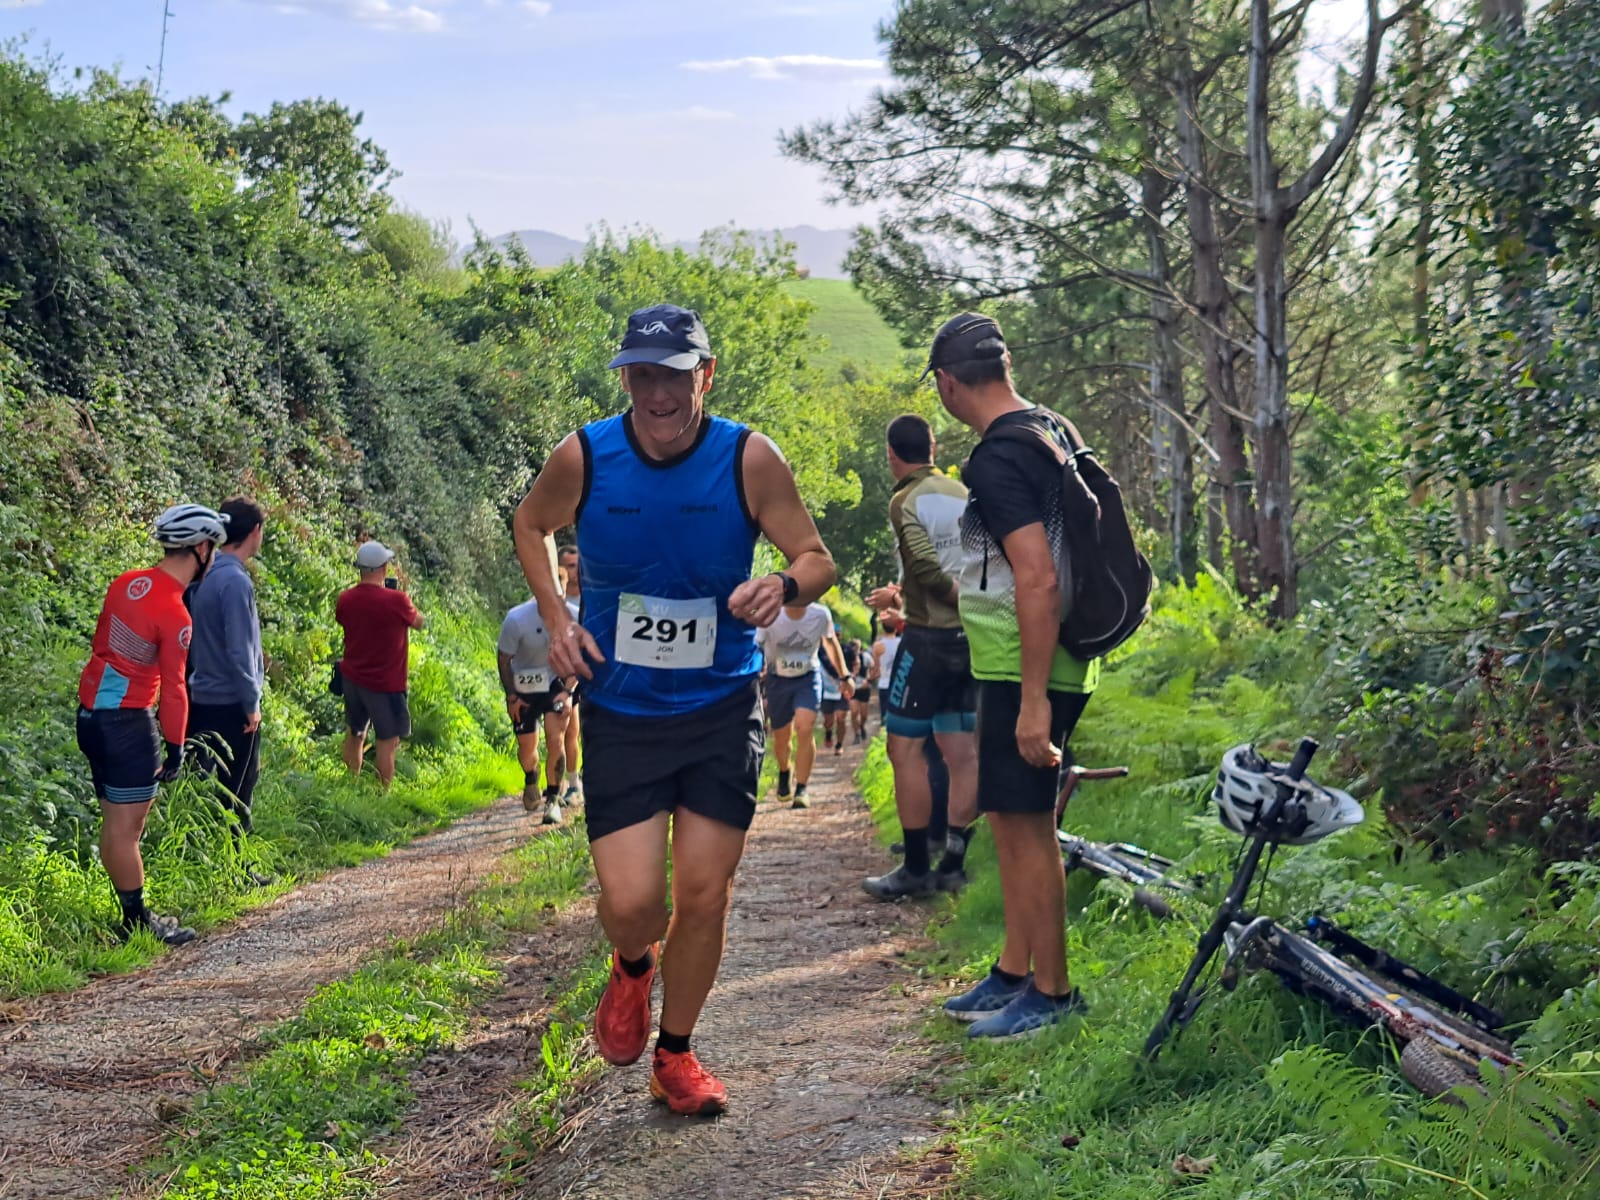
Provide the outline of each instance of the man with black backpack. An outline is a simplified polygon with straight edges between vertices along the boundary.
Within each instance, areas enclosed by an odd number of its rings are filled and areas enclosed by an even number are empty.
[[[1088,521],[1091,539],[1098,538],[1101,513],[1093,492],[1073,475],[1083,443],[1069,422],[1020,398],[1013,385],[1010,354],[996,321],[970,312],[948,320],[933,341],[928,367],[947,411],[982,436],[961,474],[970,496],[962,521],[962,562],[958,596],[977,686],[978,808],[986,814],[995,840],[1005,911],[1006,938],[1001,957],[981,984],[943,1006],[950,1017],[969,1022],[972,1037],[1006,1039],[1026,1036],[1087,1010],[1087,1005],[1069,980],[1066,967],[1064,878],[1052,820],[1059,773],[1070,736],[1099,678],[1099,658],[1073,657],[1062,643],[1064,620],[1078,594],[1077,577],[1099,553],[1083,554],[1079,526]]]

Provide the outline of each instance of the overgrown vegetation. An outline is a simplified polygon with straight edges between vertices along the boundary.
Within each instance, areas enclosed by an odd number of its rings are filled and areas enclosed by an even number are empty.
[[[1600,872],[1585,862],[1541,868],[1531,854],[1507,855],[1496,848],[1440,856],[1385,819],[1381,777],[1354,780],[1367,801],[1368,823],[1340,836],[1277,856],[1261,910],[1291,918],[1319,912],[1507,1013],[1534,1073],[1508,1084],[1495,1078],[1466,1111],[1423,1100],[1404,1083],[1391,1045],[1284,991],[1271,976],[1247,976],[1236,992],[1214,991],[1185,1035],[1152,1067],[1138,1071],[1136,1055],[1193,952],[1195,936],[1225,884],[1238,841],[1218,824],[1206,799],[1222,751],[1246,739],[1288,747],[1300,732],[1328,733],[1305,714],[1321,708],[1318,654],[1297,633],[1269,629],[1208,575],[1192,589],[1167,589],[1149,628],[1107,674],[1072,742],[1078,762],[1133,767],[1128,781],[1085,784],[1073,800],[1065,825],[1100,841],[1130,841],[1170,855],[1208,880],[1203,896],[1184,903],[1178,920],[1156,923],[1131,902],[1131,890],[1077,875],[1069,886],[1069,964],[1094,1009],[1080,1031],[1064,1028],[1012,1046],[973,1046],[945,1090],[958,1113],[953,1138],[965,1162],[960,1194],[1021,1200],[1074,1197],[1143,1200],[1180,1182],[1173,1165],[1180,1154],[1216,1163],[1185,1180],[1185,1194],[1210,1197],[1511,1197],[1555,1200],[1585,1195],[1596,1166],[1597,1119],[1586,1098],[1600,1093],[1600,987],[1594,979],[1594,936],[1600,922]],[[934,923],[939,948],[925,968],[959,987],[979,977],[998,951],[1003,923],[991,844],[981,835],[972,859],[973,886]],[[1350,785],[1375,735],[1353,721],[1312,770],[1327,782]],[[862,774],[863,790],[888,839],[894,830],[888,766],[876,746]],[[934,1035],[957,1039],[961,1030],[937,1017]],[[1566,1131],[1552,1134],[1554,1112]]]
[[[789,454],[809,501],[819,509],[856,502],[860,479],[836,467],[857,434],[838,382],[810,363],[809,306],[783,291],[791,264],[727,231],[697,255],[662,248],[647,236],[600,237],[581,261],[550,272],[481,243],[458,265],[444,233],[390,202],[388,159],[338,103],[303,100],[233,120],[218,100],[157,101],[147,86],[104,73],[69,76],[19,57],[0,58],[0,548],[0,725],[0,994],[62,987],[141,958],[151,947],[116,948],[108,934],[113,903],[95,862],[96,809],[74,740],[71,694],[107,581],[152,559],[147,522],[168,503],[252,492],[269,508],[267,545],[254,565],[268,661],[263,777],[250,860],[286,878],[371,853],[515,785],[493,669],[494,614],[526,593],[509,546],[508,515],[543,456],[570,427],[626,403],[605,363],[629,310],[668,298],[703,312],[722,358],[715,407],[772,434]],[[324,686],[339,645],[332,600],[354,577],[347,560],[362,533],[396,545],[430,629],[413,640],[412,699],[416,728],[393,794],[345,782],[336,762],[341,710]],[[239,909],[242,874],[204,792],[183,784],[167,791],[148,840],[152,902],[207,924]]]

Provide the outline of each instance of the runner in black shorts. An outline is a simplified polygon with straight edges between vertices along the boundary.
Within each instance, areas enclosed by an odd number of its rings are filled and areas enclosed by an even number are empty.
[[[896,481],[888,509],[902,568],[900,583],[876,589],[867,598],[874,608],[902,610],[905,624],[889,683],[888,752],[894,771],[896,807],[901,822],[905,861],[892,872],[863,881],[868,893],[883,900],[928,894],[935,890],[957,890],[966,884],[965,857],[972,824],[976,819],[977,762],[975,736],[975,700],[954,575],[961,562],[960,519],[968,495],[963,484],[941,473],[933,463],[936,446],[927,420],[909,413],[892,421],[886,432],[888,463]],[[936,739],[950,773],[949,832],[942,846],[930,842],[932,796],[923,745],[930,734]],[[936,867],[931,862],[935,851],[944,851]]]
[[[784,604],[809,604],[830,587],[837,573],[780,452],[768,439],[703,408],[717,368],[699,315],[674,305],[659,305],[630,316],[620,352],[613,361],[632,406],[625,413],[586,425],[552,451],[514,517],[515,547],[551,638],[550,663],[560,677],[584,679],[585,800],[601,923],[612,948],[611,974],[593,1021],[599,1055],[618,1066],[638,1060],[649,1044],[652,984],[662,935],[663,1002],[650,1075],[650,1093],[676,1113],[711,1115],[725,1110],[728,1090],[698,1062],[689,1041],[721,964],[732,885],[755,808],[764,741],[757,682],[763,662],[755,631],[772,623]],[[575,526],[583,597],[581,622],[573,620],[546,565],[544,539]],[[764,534],[790,564],[786,571],[752,579],[756,541]]]
[[[517,740],[519,761],[524,771],[523,805],[530,813],[538,807],[540,730],[542,724],[549,756],[545,765],[544,824],[559,824],[563,818],[559,795],[565,761],[565,737],[570,701],[564,682],[550,669],[549,638],[535,601],[530,600],[512,608],[504,620],[497,644],[498,676],[505,691],[507,708]]]

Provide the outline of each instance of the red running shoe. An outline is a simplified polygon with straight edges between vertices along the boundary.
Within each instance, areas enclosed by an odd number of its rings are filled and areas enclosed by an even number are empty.
[[[609,981],[597,1007],[594,1023],[594,1037],[601,1057],[613,1065],[627,1065],[637,1061],[647,1046],[651,1029],[651,989],[659,957],[659,947],[652,947],[652,966],[642,976],[635,978],[622,969],[618,952],[613,949],[613,964]]]
[[[653,1058],[650,1090],[653,1097],[667,1104],[671,1111],[683,1115],[713,1116],[725,1112],[728,1097],[725,1086],[699,1064],[693,1052],[671,1053],[657,1048]]]

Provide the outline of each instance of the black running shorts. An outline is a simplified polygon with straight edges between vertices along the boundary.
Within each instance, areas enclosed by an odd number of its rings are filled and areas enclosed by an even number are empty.
[[[364,735],[370,725],[375,739],[379,741],[411,736],[411,720],[406,692],[381,692],[355,685],[347,677],[344,682],[344,697],[347,729],[354,735]]]
[[[921,739],[933,732],[949,733],[971,731],[976,702],[967,640],[962,630],[906,626],[889,685],[889,706],[884,724],[890,734]]]
[[[753,820],[765,746],[764,717],[754,679],[730,697],[686,714],[660,718],[628,716],[605,709],[592,694],[586,701],[581,729],[586,823],[590,842],[680,808],[745,831]]]
[[[95,794],[98,799],[115,804],[142,803],[154,800],[158,790],[155,777],[162,764],[162,742],[154,709],[120,709],[90,710],[79,707],[76,728],[78,745],[88,760]]]
[[[1037,768],[1024,761],[1017,746],[1015,727],[1020,710],[1021,686],[1017,683],[1001,681],[979,681],[977,685],[978,805],[980,812],[1019,813],[1052,813],[1059,789],[1060,768]],[[1066,752],[1072,732],[1088,703],[1088,694],[1053,691],[1048,693],[1051,712],[1050,733],[1051,741]]]
[[[529,693],[518,692],[516,696],[524,702],[521,719],[512,721],[513,732],[519,736],[538,733],[541,728],[541,722],[544,717],[553,713],[570,711],[572,697],[564,690],[547,691],[543,692]]]

